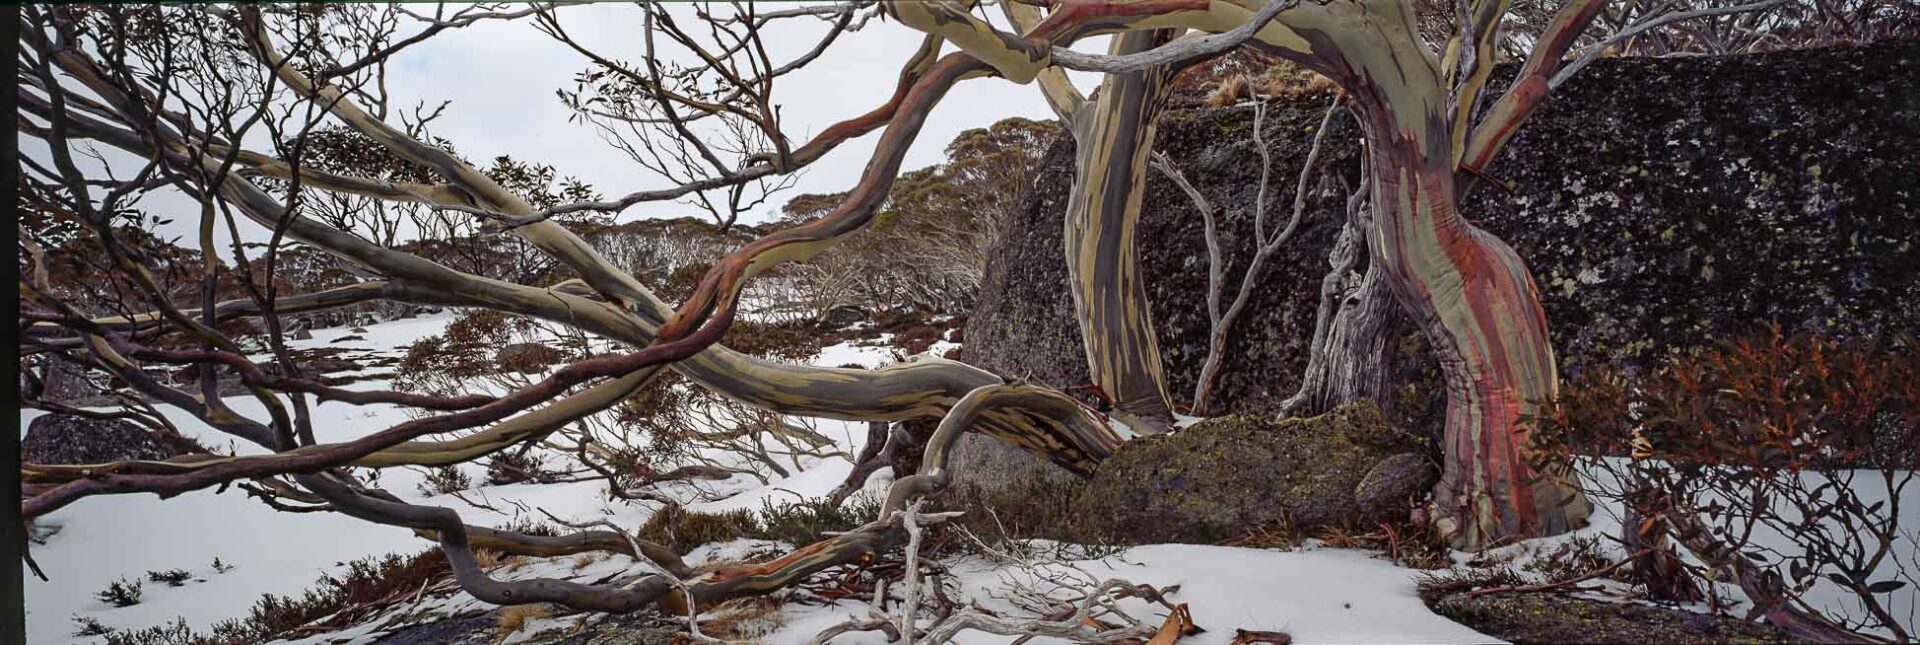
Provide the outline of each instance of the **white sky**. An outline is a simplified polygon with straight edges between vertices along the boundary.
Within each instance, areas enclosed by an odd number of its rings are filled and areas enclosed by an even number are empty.
[[[391,113],[394,117],[424,100],[429,107],[450,99],[444,114],[429,126],[433,135],[449,140],[462,155],[480,165],[500,155],[553,166],[558,175],[582,178],[608,197],[671,186],[601,140],[597,128],[584,122],[568,123],[569,112],[554,91],[574,88],[573,75],[588,68],[588,59],[522,20],[482,21],[464,29],[449,30],[400,52],[388,67]],[[843,34],[824,55],[776,82],[775,93],[785,130],[796,147],[830,124],[872,109],[890,98],[902,62],[918,47],[922,33],[875,16],[861,31]],[[991,77],[962,81],[936,106],[902,166],[910,170],[943,161],[943,147],[960,132],[1010,117],[1053,118],[1037,88]],[[575,40],[608,58],[638,64],[644,51],[640,8],[624,2],[560,8],[561,24]],[[792,195],[844,191],[856,183],[879,131],[844,144],[802,172],[793,187],[742,216],[743,223],[771,219]],[[811,48],[826,31],[828,23],[810,17],[775,21],[763,32],[775,64],[783,63]],[[164,231],[190,245],[198,209],[182,195],[153,195],[142,202],[154,214],[175,219]],[[622,213],[621,221],[646,217],[707,216],[699,207],[671,202],[639,204]],[[690,32],[701,33],[689,7],[679,23]],[[1105,37],[1084,41],[1079,49],[1104,52]],[[1074,73],[1084,91],[1097,84],[1097,76]],[[762,2],[762,11],[797,6],[802,3]],[[24,153],[41,158],[38,142],[22,145]],[[242,236],[264,240],[264,231],[254,227]],[[401,38],[418,30],[418,25],[403,22]],[[429,14],[432,7],[418,4],[414,11]],[[998,10],[988,15],[999,23]]]

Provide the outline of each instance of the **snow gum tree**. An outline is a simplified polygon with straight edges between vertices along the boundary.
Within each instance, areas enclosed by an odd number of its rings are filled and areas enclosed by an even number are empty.
[[[1397,301],[1423,329],[1446,374],[1445,470],[1430,510],[1434,526],[1456,546],[1470,549],[1568,530],[1582,523],[1588,507],[1554,468],[1539,468],[1516,421],[1558,386],[1537,290],[1521,257],[1459,212],[1461,197],[1540,102],[1604,0],[1568,0],[1536,35],[1518,75],[1498,97],[1487,91],[1509,1],[1461,0],[1452,34],[1437,45],[1422,37],[1414,9],[1399,0],[1067,0],[999,3],[1000,19],[966,1],[859,2],[690,14],[649,2],[638,6],[640,62],[627,64],[584,45],[567,32],[567,6],[474,7],[425,15],[403,6],[65,6],[22,9],[18,131],[49,151],[23,171],[23,186],[47,212],[98,239],[120,296],[104,314],[30,279],[22,281],[22,354],[54,354],[115,376],[153,405],[170,406],[264,452],[23,469],[28,519],[100,494],[178,493],[241,482],[278,501],[411,529],[440,543],[466,591],[495,604],[550,602],[593,611],[633,611],[654,605],[673,612],[776,589],[907,541],[902,512],[949,485],[947,451],[964,432],[979,432],[1086,475],[1132,435],[1167,431],[1173,411],[1137,260],[1135,235],[1157,118],[1178,70],[1236,47],[1250,47],[1320,73],[1342,87],[1367,144],[1370,216],[1361,235]],[[791,364],[744,354],[720,345],[749,282],[772,267],[808,261],[876,223],[926,119],[956,83],[992,77],[1037,86],[1078,143],[1063,251],[1093,383],[1114,405],[1109,417],[1054,389],[933,357],[871,370]],[[768,561],[693,576],[670,550],[621,532],[586,529],[556,538],[467,525],[454,510],[405,502],[356,475],[356,469],[454,465],[527,444],[619,404],[666,370],[741,404],[780,414],[864,421],[939,420],[917,472],[898,478],[873,522]],[[387,101],[385,67],[390,58],[437,34],[489,21],[524,21],[592,61],[581,90],[562,99],[669,184],[609,198],[577,194],[539,203],[441,145]],[[278,316],[372,301],[487,309],[565,327],[615,346],[497,395],[342,389],[309,375],[283,341]],[[844,142],[870,134],[876,143],[857,182],[811,218],[739,246],[712,267],[684,301],[669,303],[566,226],[569,215],[614,214],[641,203],[684,199],[707,206],[721,225]],[[156,282],[145,257],[121,243],[132,201],[162,188],[193,198],[207,286],[221,273],[213,258],[272,269],[280,245],[295,241],[353,267],[354,283],[301,294],[248,284],[243,298],[216,303],[212,286],[183,302]],[[880,16],[924,33],[920,47],[902,60],[890,100],[797,141],[781,126],[775,82]],[[315,216],[370,203],[409,205],[514,237],[578,278],[540,286],[437,263]],[[546,555],[596,549],[627,551],[659,563],[662,574],[625,586],[489,578],[472,553],[477,548]],[[309,407],[315,401],[408,406],[418,416],[345,442],[317,442]],[[305,143],[343,132],[409,168],[405,174],[303,163]],[[812,49],[783,62],[768,55],[762,32],[789,20],[823,20],[829,27]],[[276,368],[264,370],[220,323],[240,317],[261,320]],[[218,245],[212,232],[247,225],[272,232],[266,246]],[[135,172],[112,173],[76,157],[96,148],[116,150]],[[162,383],[148,368],[191,365],[203,375],[194,387]],[[1064,69],[1103,73],[1099,91],[1082,96]],[[1114,36],[1106,54],[1079,53],[1070,46],[1097,34]],[[215,368],[239,372],[244,393],[221,392]],[[264,414],[240,414],[225,398],[253,398]],[[316,208],[306,193],[352,197]],[[21,264],[31,270],[41,251],[23,244]],[[127,415],[163,426],[151,407]]]

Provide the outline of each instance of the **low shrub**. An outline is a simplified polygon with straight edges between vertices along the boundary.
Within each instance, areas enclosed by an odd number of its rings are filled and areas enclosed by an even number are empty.
[[[641,528],[641,537],[667,546],[685,555],[701,545],[743,539],[760,539],[802,545],[822,539],[826,533],[850,530],[876,518],[879,512],[879,502],[857,498],[837,507],[823,499],[784,503],[765,502],[759,510],[741,509],[717,513],[709,513],[670,508],[654,514]]]
[[[1920,475],[1920,350],[1911,336],[1890,342],[1870,339],[1839,341],[1810,334],[1787,336],[1776,329],[1704,351],[1678,356],[1654,373],[1636,377],[1594,370],[1568,383],[1557,400],[1544,403],[1528,421],[1544,469],[1568,460],[1582,472],[1586,494],[1619,504],[1644,524],[1663,518],[1671,535],[1715,568],[1753,574],[1737,576],[1746,594],[1774,610],[1799,612],[1798,600],[1817,585],[1838,591],[1847,606],[1823,608],[1824,620],[1851,631],[1876,630],[1902,641],[1914,632],[1911,613],[1892,607],[1892,593],[1920,577],[1920,556],[1897,547],[1916,527],[1900,525],[1899,500]],[[1701,579],[1707,572],[1694,566],[1690,576]]]
[[[193,577],[191,573],[181,568],[161,571],[147,571],[147,578],[149,582],[164,583],[171,587],[180,587]]]
[[[419,489],[423,494],[428,496],[454,493],[471,489],[475,485],[472,477],[460,469],[458,465],[448,465],[429,470],[426,479],[419,485]]]
[[[140,603],[142,599],[142,584],[136,580],[131,580],[123,577],[110,583],[106,589],[95,593],[97,599],[117,607],[129,607]]]
[[[95,618],[75,615],[72,619],[76,626],[76,631],[71,634],[77,637],[101,636],[113,633],[115,629],[105,625]]]

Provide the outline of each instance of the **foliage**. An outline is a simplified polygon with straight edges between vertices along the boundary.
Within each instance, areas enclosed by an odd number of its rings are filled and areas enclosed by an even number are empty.
[[[195,632],[183,619],[139,630],[124,631],[108,635],[108,645],[239,645],[270,641],[331,615],[347,621],[352,618],[336,615],[415,592],[427,582],[450,574],[451,570],[441,550],[431,549],[411,556],[392,554],[381,557],[370,557],[343,563],[344,571],[340,575],[323,574],[315,585],[297,597],[263,594],[255,603],[246,617],[218,622],[206,633]]]
[[[185,618],[176,618],[174,621],[137,630],[120,631],[106,634],[106,645],[227,645],[230,641],[224,641],[217,637],[198,634],[186,623]]]
[[[147,578],[149,582],[164,583],[171,587],[181,587],[192,578],[192,574],[185,570],[176,568],[169,570],[147,572]]]
[[[689,511],[676,507],[669,507],[654,514],[639,531],[642,538],[664,544],[684,554],[704,544],[725,542],[740,539],[763,539],[797,545],[812,543],[828,533],[850,530],[878,517],[879,503],[872,499],[855,498],[840,506],[824,500],[806,500],[783,503],[766,500],[760,509],[740,509],[715,513]]]
[[[547,468],[544,456],[525,450],[496,453],[487,460],[486,482],[490,485],[503,485],[527,482],[542,483],[550,483],[558,480],[561,475]]]
[[[1849,629],[1880,629],[1897,635],[1911,633],[1911,623],[1887,606],[1885,593],[1914,583],[1920,562],[1894,545],[1914,528],[1900,526],[1900,502],[1920,467],[1920,357],[1913,339],[1837,341],[1806,333],[1786,337],[1776,328],[1711,350],[1678,356],[1658,372],[1638,378],[1595,370],[1572,382],[1529,422],[1543,453],[1570,460],[1587,475],[1587,494],[1617,501],[1640,516],[1699,520],[1724,553],[1738,553],[1777,576],[1780,593],[1796,597],[1821,584],[1837,586],[1854,606],[1835,618]]]
[[[474,480],[457,465],[447,465],[428,470],[424,481],[419,484],[419,488],[423,494],[431,496],[456,493],[468,490],[474,487]]]
[[[110,583],[108,587],[101,591],[95,593],[95,597],[116,607],[129,607],[140,603],[142,599],[142,584],[138,581],[122,577]]]
[[[115,629],[105,625],[93,617],[75,615],[72,619],[76,626],[76,631],[71,634],[77,637],[99,636],[113,633]]]

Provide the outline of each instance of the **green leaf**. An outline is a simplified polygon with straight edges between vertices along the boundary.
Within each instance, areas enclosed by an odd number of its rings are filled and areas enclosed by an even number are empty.
[[[1886,580],[1870,584],[1867,589],[1871,593],[1889,593],[1902,588],[1906,585],[1906,581],[1894,580]]]

